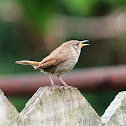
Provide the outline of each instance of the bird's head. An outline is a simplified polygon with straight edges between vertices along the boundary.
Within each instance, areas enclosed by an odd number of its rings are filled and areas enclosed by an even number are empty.
[[[87,40],[80,41],[76,40],[71,40],[65,43],[69,43],[69,45],[76,49],[80,49],[84,46],[88,46],[89,45],[89,41]]]

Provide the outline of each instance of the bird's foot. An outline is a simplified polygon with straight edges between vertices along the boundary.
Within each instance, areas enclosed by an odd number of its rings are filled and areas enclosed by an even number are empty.
[[[71,90],[72,92],[73,86],[70,86],[66,84],[67,85],[62,86],[65,88],[67,88]]]
[[[62,86],[62,87],[70,89],[72,92],[72,88],[74,87],[68,85],[62,80],[60,76],[58,76],[59,80],[61,81],[64,86]]]
[[[57,85],[52,85],[51,88],[54,89],[59,89],[61,92],[61,86]]]

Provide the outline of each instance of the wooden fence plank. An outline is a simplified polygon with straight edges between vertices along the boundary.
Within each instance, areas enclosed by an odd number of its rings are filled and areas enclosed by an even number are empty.
[[[123,91],[119,93],[118,94],[115,98],[111,103],[110,105],[106,110],[104,114],[101,118],[104,125],[105,126],[126,126],[126,91]]]
[[[20,116],[15,107],[10,103],[6,97],[5,95],[4,97],[4,93],[0,90],[0,126],[21,126],[22,125],[21,121]]]
[[[25,107],[20,114],[18,113],[16,109],[8,100],[2,91],[0,89],[0,126],[126,126],[126,91],[123,91],[119,93],[111,103],[109,107],[106,110],[102,117],[100,118],[91,106],[79,91],[78,89],[74,88],[72,88],[72,92],[70,89],[62,87],[60,90],[56,88],[46,87],[42,87],[37,90],[37,91],[28,102]]]
[[[23,119],[24,123],[25,126],[101,126],[101,119],[83,96],[76,88],[72,88],[72,92],[70,89],[61,88],[61,90],[57,89],[51,89],[51,87],[42,87],[38,89],[38,90],[32,97],[28,102],[25,107],[20,114],[22,119]]]

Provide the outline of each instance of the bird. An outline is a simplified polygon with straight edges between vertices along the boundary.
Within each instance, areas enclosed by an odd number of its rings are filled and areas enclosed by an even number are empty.
[[[17,61],[14,63],[25,65],[29,65],[33,66],[35,70],[37,69],[41,70],[39,71],[45,74],[48,74],[50,78],[52,88],[53,87],[57,87],[54,83],[51,76],[53,75],[58,77],[58,78],[64,86],[65,87],[71,88],[70,87],[70,86],[64,82],[60,76],[61,75],[62,75],[71,70],[75,66],[78,61],[81,51],[81,48],[85,46],[88,46],[89,44],[89,40],[77,41],[79,40],[72,40],[65,42],[60,46],[53,51],[46,57],[41,61],[40,62],[34,61],[25,60]]]

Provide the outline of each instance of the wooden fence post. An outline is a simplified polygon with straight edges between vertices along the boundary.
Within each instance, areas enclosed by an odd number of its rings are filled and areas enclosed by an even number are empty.
[[[14,106],[10,103],[6,97],[5,95],[4,97],[4,93],[0,90],[0,126],[22,126],[22,124],[19,113],[18,112]]]
[[[123,91],[119,93],[118,94],[115,98],[111,103],[110,105],[106,110],[104,114],[101,118],[104,125],[102,126],[126,126],[126,91]]]
[[[25,107],[20,114],[22,119],[23,119],[24,125],[25,126],[101,126],[101,119],[83,96],[76,88],[72,88],[72,92],[70,89],[61,88],[61,90],[57,89],[51,89],[51,87],[42,87],[38,89],[38,90],[32,97],[28,102]]]
[[[91,106],[79,91],[78,89],[74,88],[72,88],[72,92],[70,89],[62,87],[60,90],[56,88],[54,90],[50,87],[42,87],[37,90],[37,91],[28,102],[25,107],[20,114],[18,113],[16,109],[8,100],[2,91],[0,89],[0,126],[126,126],[126,91],[123,91],[119,93],[111,103],[109,107],[106,110],[102,117],[100,118]]]

